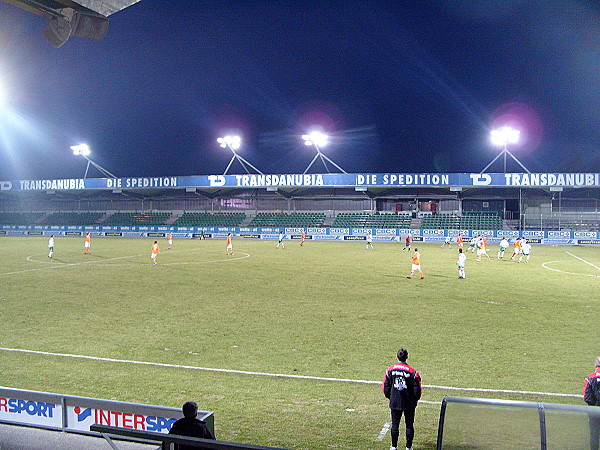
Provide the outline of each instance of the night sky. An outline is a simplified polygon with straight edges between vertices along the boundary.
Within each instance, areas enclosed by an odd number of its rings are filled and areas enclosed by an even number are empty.
[[[331,136],[331,144],[321,150],[349,173],[428,172],[479,172],[498,154],[488,138],[492,128],[506,123],[521,129],[521,142],[509,148],[531,172],[600,172],[600,7],[597,2],[568,0],[526,1],[449,0],[445,1],[182,1],[145,0],[111,16],[107,35],[102,42],[73,37],[59,50],[48,45],[41,34],[45,19],[0,2],[0,84],[8,100],[0,112],[0,180],[83,177],[86,161],[73,155],[68,147],[85,141],[92,150],[91,159],[118,176],[201,175],[223,173],[232,154],[217,145],[216,138],[235,131],[243,137],[239,154],[265,173],[303,173],[315,154],[299,137],[316,124]],[[499,161],[489,171],[502,172]],[[509,164],[509,171],[522,171],[518,166]],[[327,172],[315,162],[315,172]],[[233,173],[244,172],[235,164]],[[89,176],[102,177],[92,169]]]

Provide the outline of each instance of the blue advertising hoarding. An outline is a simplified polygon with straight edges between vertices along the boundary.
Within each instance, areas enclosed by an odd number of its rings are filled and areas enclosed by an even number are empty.
[[[447,174],[385,173],[383,174],[272,174],[222,175],[158,177],[96,178],[21,180],[0,181],[0,191],[92,190],[121,189],[234,188],[255,188],[350,187],[385,188],[396,187],[563,187],[575,188],[579,187],[596,188],[600,187],[600,173],[457,173]]]

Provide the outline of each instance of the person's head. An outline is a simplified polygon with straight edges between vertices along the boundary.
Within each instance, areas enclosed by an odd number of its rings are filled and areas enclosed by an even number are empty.
[[[52,238],[54,238],[54,235],[49,236]]]
[[[198,404],[194,401],[186,401],[182,407],[182,411],[184,415],[184,417],[189,418],[194,418],[197,416],[198,410]]]
[[[228,236],[231,236],[231,233],[228,233]]]
[[[406,361],[408,358],[408,350],[404,348],[401,348],[397,353],[397,359],[401,362],[406,362]]]
[[[600,367],[600,356],[598,356],[595,361],[595,365],[596,367]]]
[[[414,251],[415,253],[418,252],[418,248],[415,248]]]
[[[461,248],[459,248],[458,251],[459,253],[463,253],[463,249]]]
[[[154,244],[157,244],[157,241],[155,239]]]

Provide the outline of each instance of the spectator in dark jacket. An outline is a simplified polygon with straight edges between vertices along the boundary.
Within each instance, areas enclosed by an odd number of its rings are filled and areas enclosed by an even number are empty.
[[[392,445],[390,450],[397,450],[397,446],[399,435],[399,425],[401,417],[404,414],[406,428],[406,446],[407,450],[411,450],[414,433],[414,420],[417,403],[421,396],[421,381],[419,373],[413,368],[406,363],[408,356],[408,352],[405,348],[401,348],[397,354],[398,363],[394,364],[387,368],[382,385],[382,390],[386,398],[388,398],[392,421],[391,430],[391,437]]]
[[[591,406],[600,406],[600,356],[596,358],[595,365],[595,372],[587,376],[584,382],[583,393],[584,401]],[[589,420],[590,436],[590,450],[598,450],[600,445],[600,410],[598,414],[590,415],[588,419]]]
[[[197,418],[198,410],[198,406],[196,402],[192,401],[188,401],[183,405],[182,410],[184,417],[176,421],[170,429],[169,434],[208,439],[215,439],[215,436],[205,422]],[[179,444],[174,446],[176,450],[196,450],[202,447],[185,446],[187,445]]]

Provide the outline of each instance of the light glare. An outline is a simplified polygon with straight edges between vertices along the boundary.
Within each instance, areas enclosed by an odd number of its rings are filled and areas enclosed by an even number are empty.
[[[497,146],[504,147],[508,144],[514,144],[519,141],[520,131],[507,126],[491,131],[491,140],[493,145]]]
[[[71,146],[70,148],[73,152],[74,155],[78,155],[87,156],[91,153],[88,145],[86,144],[78,144],[80,145]]]
[[[220,145],[220,147],[225,148],[229,147],[233,150],[236,150],[240,148],[241,144],[241,140],[240,136],[236,135],[235,136],[227,135],[227,136],[220,138],[217,139],[217,141]]]
[[[302,136],[307,146],[314,145],[318,147],[322,147],[328,144],[328,136],[322,133],[317,131],[313,131],[308,135],[304,135]]]

